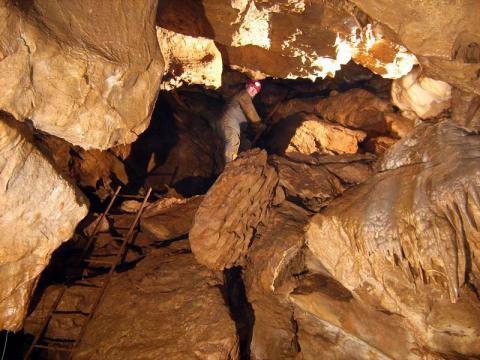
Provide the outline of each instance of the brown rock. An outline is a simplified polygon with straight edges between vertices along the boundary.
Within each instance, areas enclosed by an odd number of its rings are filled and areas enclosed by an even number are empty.
[[[0,97],[0,108],[14,115],[18,120],[31,119],[36,128],[86,148],[96,148],[105,149],[118,144],[133,142],[148,125],[163,71],[163,66],[155,31],[156,1],[149,0],[142,7],[131,4],[120,6],[115,2],[71,1],[60,4],[46,0],[35,0],[27,3],[22,2],[15,6],[14,2],[2,0],[0,4],[0,32],[2,39],[0,47],[0,84],[5,90]]]
[[[164,358],[173,359],[239,359],[238,339],[234,325],[218,287],[222,286],[211,271],[195,262],[186,241],[174,242],[167,248],[153,250],[133,270],[115,274],[94,317],[90,323],[78,351],[74,353],[73,359],[108,359],[133,358],[156,359]],[[67,294],[65,303],[60,305],[61,309],[86,311],[92,300],[85,288],[76,287],[76,292]],[[55,337],[66,336],[70,338],[79,328],[80,323],[73,323],[64,316],[63,320],[58,318],[51,328],[49,335]],[[29,331],[36,332],[35,323],[43,310],[48,308],[48,299],[53,299],[53,289],[48,288],[34,313],[29,319]]]
[[[457,124],[469,131],[480,131],[480,96],[472,94],[465,93],[457,89],[453,89],[452,108],[452,120]]]
[[[248,253],[246,268],[244,274],[248,300],[253,308],[255,320],[254,322],[252,340],[250,348],[252,357],[256,359],[293,359],[298,352],[298,348],[295,338],[295,326],[292,320],[293,316],[293,308],[285,299],[286,295],[293,287],[291,277],[299,263],[297,259],[304,243],[304,228],[308,221],[309,216],[308,212],[286,201],[277,208],[272,209],[265,230],[255,240]]]
[[[357,129],[376,134],[383,134],[388,133],[389,129],[385,115],[391,113],[392,107],[390,103],[363,89],[353,89],[342,93],[335,93],[327,98],[319,97],[315,97],[304,99],[296,99],[290,100],[282,104],[275,114],[274,118],[277,121],[295,113],[304,112],[317,115],[328,121],[353,129]]]
[[[0,205],[0,282],[0,329],[15,331],[20,329],[27,312],[30,298],[41,272],[47,265],[54,250],[71,237],[77,225],[88,212],[88,202],[78,189],[59,174],[55,168],[35,147],[32,142],[32,138],[25,126],[4,115],[0,117],[0,182],[1,186]]]
[[[356,160],[352,159],[350,161],[344,156],[333,156],[329,155],[321,158],[307,157],[301,159],[291,160],[277,156],[272,156],[271,161],[278,173],[279,177],[279,184],[285,191],[287,197],[292,200],[301,202],[307,208],[313,211],[319,211],[329,203],[333,199],[341,194],[347,189],[352,186],[366,181],[372,174],[372,169],[369,163],[372,160],[367,157],[358,156]]]
[[[415,125],[414,120],[404,117],[395,113],[385,113],[384,115],[385,121],[387,125],[389,134],[390,134],[397,138],[402,138],[406,136],[413,130]]]
[[[323,121],[315,115],[301,113],[285,119],[279,123],[273,131],[269,143],[270,149],[280,155],[299,152],[298,153],[309,155],[316,153],[337,154],[356,153],[358,149],[358,143],[364,140],[366,134],[362,131],[348,129],[342,126]]]
[[[388,314],[366,304],[354,298],[350,292],[333,279],[317,274],[310,274],[302,279],[301,283],[289,297],[295,306],[295,317],[299,330],[298,335],[301,351],[305,359],[328,358],[397,359],[421,359],[421,349],[415,344],[413,334],[404,318],[394,314]]]
[[[125,166],[123,162],[109,150],[104,151],[96,150],[84,150],[77,146],[73,146],[64,140],[57,137],[44,134],[36,134],[36,143],[53,161],[60,169],[63,174],[75,180],[76,184],[83,188],[88,188],[96,190],[98,195],[102,198],[107,196],[114,191],[114,183],[119,182],[123,184],[127,184],[129,180]]]
[[[275,171],[267,162],[267,152],[256,149],[241,154],[237,160],[230,162],[206,195],[195,216],[193,226],[190,232],[189,237],[193,253],[198,261],[210,268],[219,270],[241,264],[254,234],[254,230],[260,222],[264,220],[268,204],[272,201],[274,188],[277,182],[277,176]]]
[[[203,196],[197,196],[187,199],[183,199],[169,198],[160,200],[148,206],[143,213],[141,218],[140,225],[142,230],[152,235],[158,240],[163,241],[177,238],[188,233],[192,225],[194,216],[203,199]]]
[[[476,295],[470,290],[471,286],[479,288],[480,267],[477,260],[479,252],[477,227],[479,210],[478,195],[478,135],[469,133],[448,121],[432,125],[421,125],[411,134],[389,149],[380,165],[381,172],[331,203],[327,209],[313,218],[307,234],[308,246],[334,278],[361,300],[405,317],[415,331],[417,343],[432,351],[444,354],[460,353],[469,356],[478,356],[480,352],[478,339],[480,335],[480,307]]]
[[[379,136],[377,137],[368,139],[365,143],[364,146],[366,150],[377,155],[381,155],[385,153],[387,149],[391,147],[392,145],[396,143],[397,140],[384,136]]]
[[[384,24],[386,28],[393,30],[401,43],[418,56],[420,62],[426,71],[428,76],[447,82],[467,92],[474,92],[479,94],[480,80],[475,74],[480,68],[478,47],[480,43],[480,24],[477,20],[480,10],[477,3],[465,0],[456,3],[450,2],[439,2],[435,0],[419,1],[409,0],[399,3],[392,0],[352,0],[356,5],[373,19]]]
[[[406,49],[387,39],[375,38],[369,27],[361,27],[353,13],[360,15],[360,11],[347,2],[306,2],[302,0],[282,1],[271,0],[259,1],[237,1],[230,3],[209,0],[195,1],[183,1],[181,9],[174,1],[165,1],[159,9],[158,22],[161,27],[183,34],[212,38],[219,45],[225,64],[260,78],[268,75],[279,78],[323,78],[331,76],[353,57],[355,61],[382,75],[397,77],[408,73],[416,60]]]

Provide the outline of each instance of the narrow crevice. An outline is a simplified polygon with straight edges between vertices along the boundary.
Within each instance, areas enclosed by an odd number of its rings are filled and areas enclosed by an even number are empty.
[[[221,290],[226,304],[229,308],[231,317],[235,324],[239,339],[240,349],[240,359],[245,360],[250,359],[250,347],[252,339],[254,322],[255,320],[253,309],[247,298],[245,286],[242,277],[242,267],[235,267],[233,268],[224,270],[224,286]]]

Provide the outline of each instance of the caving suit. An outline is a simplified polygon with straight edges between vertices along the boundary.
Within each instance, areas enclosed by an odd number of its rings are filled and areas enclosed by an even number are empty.
[[[237,156],[242,141],[242,147],[244,148],[246,138],[243,137],[248,126],[248,120],[250,120],[254,125],[261,124],[261,120],[253,104],[252,99],[245,89],[236,94],[226,105],[225,109],[217,124],[217,130],[224,146],[223,151],[224,162],[225,164],[235,159]]]

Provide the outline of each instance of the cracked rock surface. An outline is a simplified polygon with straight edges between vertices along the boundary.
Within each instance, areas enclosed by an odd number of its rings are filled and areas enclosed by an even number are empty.
[[[8,0],[1,0],[0,8],[0,86],[5,89],[0,96],[0,108],[10,113],[18,120],[31,119],[36,128],[64,139],[73,144],[88,148],[104,149],[120,144],[133,142],[142,131],[148,126],[163,72],[163,65],[156,36],[154,22],[156,1],[148,0],[140,6],[123,0],[119,2],[107,1],[100,3],[90,0],[84,1],[53,2],[46,0],[37,0],[15,4]]]
[[[474,288],[479,289],[479,237],[478,230],[479,214],[478,185],[479,164],[478,134],[469,132],[448,121],[432,124],[423,124],[387,151],[379,167],[380,172],[358,187],[332,202],[324,212],[314,216],[307,232],[307,242],[309,247],[328,272],[360,300],[406,318],[417,334],[417,341],[433,351],[444,354],[459,353],[474,355],[480,352],[478,339],[480,335],[480,309]]]
[[[75,185],[60,175],[52,164],[34,146],[27,128],[10,117],[2,114],[0,120],[0,251],[0,328],[15,331],[21,329],[26,315],[32,294],[40,274],[48,264],[53,251],[72,236],[76,226],[86,215],[88,210],[88,202]]]

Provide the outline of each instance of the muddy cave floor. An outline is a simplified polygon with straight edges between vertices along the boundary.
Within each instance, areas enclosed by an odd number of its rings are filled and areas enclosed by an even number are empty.
[[[244,153],[219,184],[215,153],[218,145],[212,128],[221,111],[225,98],[238,91],[245,78],[236,73],[226,73],[230,78],[219,92],[192,86],[160,94],[150,126],[135,143],[103,151],[86,151],[46,134],[36,133],[35,138],[38,144],[67,176],[73,179],[89,198],[91,205],[90,213],[78,227],[76,235],[55,252],[37,287],[23,331],[10,335],[7,358],[22,358],[62,282],[81,271],[70,266],[75,263],[98,217],[116,186],[122,185],[124,193],[144,195],[149,186],[154,191],[123,262],[117,269],[75,358],[101,358],[107,348],[112,357],[132,358],[140,353],[152,357],[188,358],[187,353],[233,358],[250,359],[265,346],[272,346],[282,358],[290,358],[319,346],[333,353],[342,345],[328,337],[323,322],[316,331],[317,345],[312,346],[305,336],[299,341],[299,326],[311,327],[316,322],[299,313],[299,301],[293,305],[285,300],[285,292],[300,296],[319,292],[329,298],[334,310],[341,303],[352,299],[353,295],[315,262],[305,244],[304,227],[312,215],[327,208],[331,201],[371,177],[384,152],[405,134],[391,123],[407,123],[413,128],[410,120],[404,119],[389,102],[391,82],[352,65],[339,72],[335,78],[316,82],[264,80],[264,91],[253,100],[259,113],[266,122],[267,129],[255,146],[260,149]],[[197,210],[209,195],[219,197],[216,201],[240,202],[247,197],[251,203],[233,213],[239,228],[252,227],[251,233],[242,235],[241,253],[235,261],[219,260],[207,270],[201,254],[193,256],[189,236]],[[268,236],[274,238],[285,235],[295,245],[296,253],[274,281],[281,295],[267,294],[254,278],[270,271],[263,258],[273,253],[257,250],[255,241]],[[92,251],[112,251],[112,236],[117,236],[132,220],[139,203],[133,199],[113,204],[114,215],[100,225],[101,231]],[[52,319],[46,333],[53,338],[66,338],[79,333],[81,322],[73,317]],[[73,289],[61,307],[88,311],[89,290]],[[109,269],[97,265],[91,280],[102,279]],[[268,331],[279,340],[273,344],[268,341]],[[249,218],[249,209],[256,207],[259,214]],[[51,354],[40,353],[37,358],[53,358]],[[366,320],[366,326],[378,326],[373,320]],[[221,188],[205,195],[212,185]],[[210,218],[225,215],[211,211]],[[352,304],[352,311],[362,308],[360,304]],[[250,189],[259,185],[255,196]],[[371,316],[379,322],[382,316]],[[247,134],[253,140],[254,132]]]

